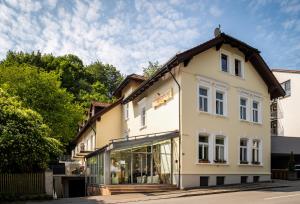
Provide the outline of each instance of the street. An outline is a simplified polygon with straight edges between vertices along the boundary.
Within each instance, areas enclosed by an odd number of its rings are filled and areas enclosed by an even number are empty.
[[[273,189],[254,191],[249,191],[230,193],[218,194],[199,196],[186,197],[176,198],[161,200],[155,200],[144,202],[146,201],[138,202],[134,203],[157,204],[180,204],[184,203],[189,204],[196,204],[200,203],[211,204],[230,204],[239,203],[246,204],[244,203],[267,204],[271,203],[274,204],[300,204],[300,190],[299,185],[295,187],[291,187],[280,189]]]
[[[222,193],[206,195],[198,195],[192,193],[198,191],[196,190],[184,194],[176,191],[167,193],[166,192],[165,196],[152,194],[121,194],[109,196],[94,196],[78,198],[67,198],[49,201],[43,201],[40,203],[47,204],[63,204],[67,203],[82,204],[115,204],[119,203],[140,204],[179,204],[183,203],[188,204],[196,204],[200,203],[211,204],[231,204],[240,203],[245,204],[249,203],[262,204],[300,204],[300,181],[277,181],[271,185],[275,187],[266,189],[245,191],[226,193]],[[25,202],[28,204],[35,204],[38,202]],[[224,189],[228,189],[231,187],[227,187]]]

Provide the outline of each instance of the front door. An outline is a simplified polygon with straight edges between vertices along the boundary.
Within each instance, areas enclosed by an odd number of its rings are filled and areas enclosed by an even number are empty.
[[[149,183],[151,180],[152,171],[151,170],[151,154],[145,153],[133,153],[132,172],[132,183],[136,183],[141,184]]]

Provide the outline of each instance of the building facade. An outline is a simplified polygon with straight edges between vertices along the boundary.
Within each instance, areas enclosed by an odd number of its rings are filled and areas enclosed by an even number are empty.
[[[176,55],[165,64],[149,79],[136,80],[140,76],[134,75],[128,76],[116,91],[115,96],[119,101],[119,105],[112,107],[108,106],[109,112],[116,111],[115,117],[109,116],[107,112],[99,115],[99,124],[97,128],[96,141],[103,140],[97,150],[86,156],[88,185],[135,184],[174,184],[181,188],[187,188],[201,186],[210,186],[248,182],[266,181],[270,180],[270,146],[271,142],[270,131],[270,100],[284,95],[284,91],[260,55],[258,50],[228,35],[222,33],[214,38],[198,46]],[[108,118],[104,125],[104,117]]]
[[[273,73],[285,91],[286,95],[277,99],[273,100],[271,106],[271,123],[272,145],[272,169],[278,170],[279,169],[288,169],[288,163],[291,152],[293,152],[296,164],[300,165],[300,129],[298,125],[298,119],[300,115],[300,111],[297,107],[299,103],[300,97],[300,70],[276,69],[272,69]]]

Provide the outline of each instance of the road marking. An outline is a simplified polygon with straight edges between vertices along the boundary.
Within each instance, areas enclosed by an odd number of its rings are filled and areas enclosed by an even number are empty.
[[[281,196],[274,197],[264,198],[264,200],[269,200],[283,198],[291,197],[300,196],[300,194],[293,194],[289,195]]]

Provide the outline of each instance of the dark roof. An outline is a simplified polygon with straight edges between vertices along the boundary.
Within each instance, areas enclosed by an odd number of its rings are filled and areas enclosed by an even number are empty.
[[[300,70],[296,70],[286,69],[272,69],[273,72],[280,72],[289,73],[293,73],[300,74]]]
[[[113,96],[120,97],[121,97],[121,92],[124,87],[131,81],[142,82],[146,80],[147,79],[143,76],[136,74],[131,74],[127,76],[116,89],[113,94]]]
[[[178,54],[174,56],[157,71],[154,75],[144,82],[126,98],[123,101],[124,104],[134,99],[155,83],[157,81],[168,72],[176,66],[183,62],[185,67],[194,56],[211,48],[215,46],[217,50],[224,44],[229,44],[244,53],[246,61],[250,61],[263,79],[267,86],[272,99],[286,95],[283,89],[271,71],[266,63],[261,56],[258,49],[254,48],[247,44],[224,33],[221,33],[220,35],[206,42],[195,47]]]
[[[72,142],[72,143],[76,143],[77,141],[86,130],[98,119],[105,113],[113,108],[122,102],[123,98],[121,98],[119,99],[113,103],[103,109],[95,114],[95,115],[90,118],[89,119],[86,123],[80,130],[77,134],[75,138]]]

